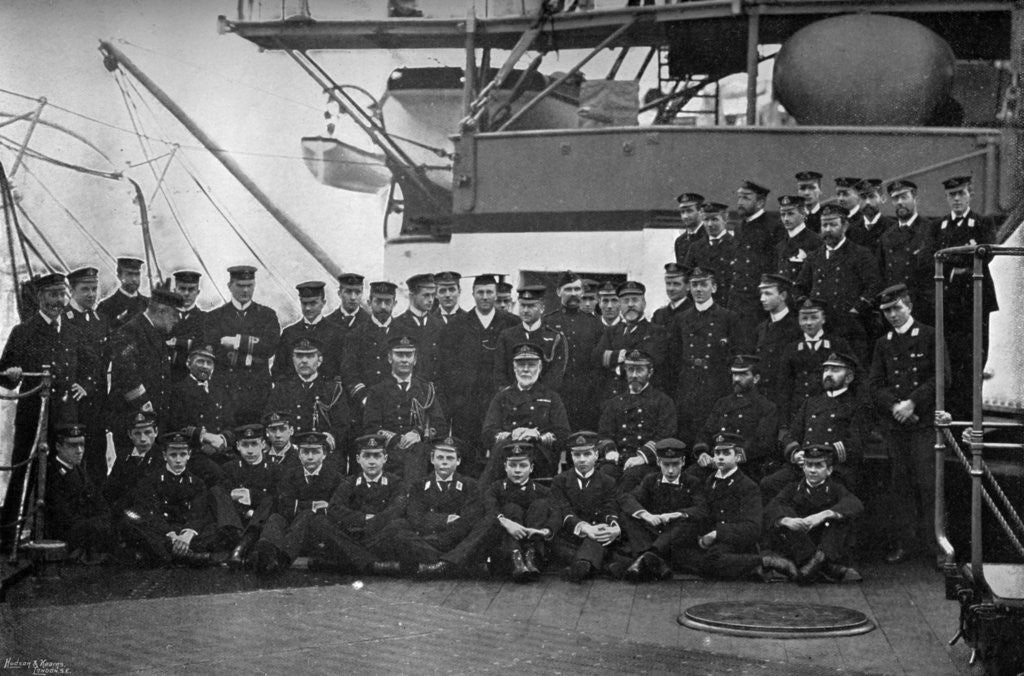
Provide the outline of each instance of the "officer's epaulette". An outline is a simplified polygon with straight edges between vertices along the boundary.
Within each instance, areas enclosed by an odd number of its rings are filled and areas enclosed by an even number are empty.
[[[463,485],[461,481],[456,481],[455,484],[455,489],[459,491],[463,491]]]

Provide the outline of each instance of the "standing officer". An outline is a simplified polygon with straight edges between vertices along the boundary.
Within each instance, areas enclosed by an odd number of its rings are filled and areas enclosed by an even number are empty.
[[[789,344],[799,339],[801,332],[797,319],[790,310],[790,298],[792,291],[792,281],[783,275],[775,274],[767,274],[762,276],[759,288],[761,305],[770,316],[759,324],[756,331],[755,354],[760,358],[760,391],[772,401],[777,401],[784,397],[785,392],[779,388],[779,375],[784,351]]]
[[[805,223],[806,209],[803,198],[799,196],[782,196],[778,199],[780,210],[780,217],[787,235],[775,248],[775,269],[791,279],[795,279],[809,254],[821,247],[822,243],[821,238],[813,231],[808,228]],[[820,216],[817,229],[820,230]]]
[[[297,285],[302,315],[302,319],[286,327],[282,331],[275,355],[272,371],[273,379],[277,381],[290,377],[293,373],[291,355],[292,349],[297,342],[304,338],[314,339],[321,347],[323,362],[320,372],[323,376],[330,379],[340,375],[342,352],[344,348],[346,334],[351,335],[349,331],[337,322],[330,321],[322,314],[326,304],[325,283],[320,281],[307,281]]]
[[[542,285],[529,285],[518,288],[518,305],[520,324],[503,330],[499,335],[497,354],[494,366],[494,382],[496,389],[515,383],[512,359],[515,347],[523,343],[531,343],[541,348],[543,363],[541,382],[555,390],[560,389],[568,360],[568,344],[564,335],[543,321],[545,306],[544,296],[547,289]]]
[[[715,270],[697,266],[692,270],[690,278],[690,291],[695,306],[686,311],[679,322],[677,332],[672,336],[670,352],[678,357],[679,369],[677,373],[676,396],[678,408],[678,437],[688,444],[692,444],[698,430],[710,413],[714,402],[729,393],[730,383],[729,364],[734,353],[743,350],[738,316],[717,304],[714,297],[717,290]]]
[[[493,380],[499,336],[502,331],[516,324],[516,319],[510,314],[498,311],[495,307],[497,281],[493,275],[479,275],[473,279],[474,310],[456,315],[441,332],[441,383],[446,396],[446,407],[452,418],[452,429],[456,437],[472,441],[474,447],[479,438],[485,413],[496,388]],[[475,474],[476,465],[484,460],[483,454],[468,452],[464,461],[469,472]]]
[[[837,204],[847,210],[847,217],[850,228],[861,225],[863,218],[861,211],[861,202],[857,187],[862,179],[855,177],[837,177],[835,180],[835,200]]]
[[[367,311],[361,307],[363,295],[364,276],[352,273],[345,273],[338,276],[339,287],[338,292],[340,303],[339,308],[326,316],[326,319],[338,325],[345,331],[351,331],[356,329],[367,321],[369,317]]]
[[[597,405],[595,387],[599,374],[590,357],[602,336],[603,330],[600,320],[592,314],[581,311],[581,299],[583,292],[583,280],[575,273],[565,272],[560,276],[557,289],[561,307],[545,315],[544,322],[564,336],[567,344],[567,361],[562,384],[558,391],[564,402],[571,426],[592,429],[597,423]]]
[[[676,429],[676,407],[674,401],[663,392],[650,384],[654,371],[654,362],[651,356],[640,349],[630,350],[623,363],[627,390],[607,400],[603,405],[598,429],[602,435],[615,441],[617,458],[605,458],[616,462],[615,471],[610,472],[616,480],[621,477],[620,488],[624,491],[632,490],[647,474],[657,470],[657,457],[655,446],[658,441],[674,436]]]
[[[599,317],[602,323],[603,327],[607,328],[618,325],[622,321],[620,311],[620,303],[617,294],[615,284],[609,281],[599,287],[598,292],[598,303]]]
[[[619,326],[606,329],[592,352],[592,360],[604,370],[604,382],[600,390],[600,403],[604,402],[627,389],[623,363],[627,355],[634,350],[641,350],[647,353],[653,361],[655,387],[664,391],[663,383],[670,379],[667,366],[669,336],[666,328],[648,321],[644,315],[646,307],[645,286],[637,281],[625,281],[617,289],[623,321]]]
[[[396,299],[397,286],[391,282],[379,281],[370,284],[370,320],[362,323],[352,330],[346,338],[342,361],[342,377],[350,392],[353,404],[358,404],[360,409],[366,398],[366,389],[385,379],[390,374],[391,368],[387,360],[387,343],[393,323],[392,315]]]
[[[677,321],[688,308],[692,306],[688,290],[688,270],[685,266],[675,262],[669,262],[664,267],[665,271],[664,278],[666,294],[669,300],[668,304],[655,310],[651,319],[651,323],[663,326],[671,333]]]
[[[193,348],[205,346],[209,344],[205,337],[205,319],[207,312],[198,307],[196,302],[199,294],[201,273],[190,270],[180,270],[173,273],[174,284],[173,289],[183,300],[180,317],[172,332],[168,345],[173,347],[172,376],[175,381],[187,378],[189,374],[187,363],[188,357]]]
[[[141,313],[146,309],[149,299],[138,292],[141,280],[141,268],[143,264],[142,260],[130,257],[121,257],[116,259],[116,271],[120,287],[112,294],[99,303],[97,310],[98,314],[106,319],[112,331],[127,323],[131,318]]]
[[[821,187],[822,173],[815,171],[801,171],[794,176],[797,182],[796,188],[797,194],[803,199],[806,211],[806,224],[809,229],[816,234],[820,232],[820,213],[822,192]]]
[[[765,203],[770,190],[750,181],[744,181],[737,191],[736,208],[743,221],[735,234],[736,245],[731,267],[731,278],[727,306],[739,316],[742,327],[753,327],[761,320],[763,313],[758,302],[757,286],[762,274],[774,272],[774,254],[776,245],[783,240],[785,231],[778,216],[765,212]]]
[[[705,201],[702,195],[695,193],[689,193],[685,192],[676,197],[681,223],[682,231],[676,239],[674,243],[675,258],[677,263],[682,263],[686,260],[689,249],[697,240],[707,239],[707,232],[702,224],[700,214],[700,205]]]
[[[181,296],[157,287],[146,310],[119,329],[111,339],[111,383],[108,401],[111,414],[110,429],[119,431],[114,437],[119,458],[130,451],[129,438],[119,432],[128,429],[131,417],[140,410],[156,413],[158,426],[165,429],[170,411],[171,367],[172,353],[166,342],[178,320]]]
[[[434,275],[437,288],[437,303],[433,312],[447,325],[454,318],[467,312],[458,306],[461,294],[461,274],[454,271],[443,271]]]
[[[908,288],[919,316],[933,317],[934,283],[934,258],[935,246],[932,223],[917,214],[917,186],[909,180],[897,180],[888,184],[887,190],[895,208],[897,223],[881,237],[879,245],[883,285],[887,287],[904,283]]]
[[[436,382],[438,373],[439,342],[441,330],[446,323],[431,312],[436,298],[437,286],[433,274],[417,274],[407,280],[409,296],[409,306],[406,311],[396,317],[393,326],[393,333],[408,336],[415,342],[417,351],[417,375],[427,381]]]
[[[810,255],[799,275],[797,285],[803,294],[824,300],[831,310],[829,321],[835,334],[849,342],[859,360],[868,353],[867,340],[861,316],[872,309],[871,300],[881,286],[878,269],[868,249],[847,240],[846,233],[848,226],[846,209],[838,205],[829,204],[822,207],[822,235],[825,246]]]
[[[885,289],[879,296],[879,306],[893,329],[876,342],[871,368],[870,383],[874,402],[887,421],[892,473],[892,490],[898,505],[895,511],[901,517],[896,524],[893,546],[886,559],[890,563],[897,563],[907,558],[915,545],[932,550],[942,560],[934,540],[935,459],[934,442],[935,365],[936,361],[934,329],[915,320],[912,315],[913,305],[910,292],[906,285],[899,284]]]
[[[580,312],[591,315],[596,318],[600,318],[600,312],[598,308],[598,290],[600,285],[595,280],[589,279],[582,279],[583,291],[580,301]]]
[[[971,320],[973,308],[973,257],[968,255],[951,256],[944,269],[943,289],[944,307],[944,334],[951,367],[950,386],[947,390],[946,406],[956,419],[968,419],[971,415],[973,335],[973,324]],[[936,235],[936,250],[957,246],[995,243],[995,220],[974,212],[971,207],[973,188],[970,176],[959,176],[945,180],[943,185],[951,213],[939,223]],[[989,315],[999,309],[994,286],[987,261],[983,261],[982,299],[983,303],[982,339],[983,365],[987,359],[989,342]]]
[[[514,314],[514,307],[515,303],[512,294],[513,288],[510,283],[503,281],[503,276],[498,276],[497,289],[497,295],[495,305],[498,310],[508,313]]]
[[[736,245],[733,235],[726,229],[727,206],[720,203],[706,202],[701,205],[702,221],[708,233],[708,239],[697,242],[690,248],[683,266],[691,269],[695,267],[709,268],[717,271],[718,295],[719,303],[725,307],[729,293],[730,267],[734,258]]]
[[[92,481],[97,487],[102,486],[107,474],[107,447],[105,417],[108,362],[105,358],[110,324],[94,310],[98,294],[98,270],[93,267],[84,267],[70,272],[66,277],[72,293],[70,301],[63,314],[63,320],[79,329],[83,342],[80,352],[82,357],[77,370],[94,385],[91,395],[81,400],[78,405],[78,418],[83,421],[86,429],[84,466]]]
[[[863,218],[851,223],[847,235],[852,241],[868,248],[877,259],[879,255],[879,246],[882,235],[895,223],[895,219],[881,214],[881,206],[885,203],[881,179],[862,179],[855,187],[860,200],[860,212]]]
[[[235,266],[228,268],[230,277],[228,288],[233,299],[207,314],[206,335],[215,348],[218,362],[225,376],[229,393],[234,397],[239,420],[259,420],[272,384],[268,361],[275,353],[280,336],[280,327],[277,315],[273,310],[252,300],[256,284],[255,278],[256,268],[249,266]]]

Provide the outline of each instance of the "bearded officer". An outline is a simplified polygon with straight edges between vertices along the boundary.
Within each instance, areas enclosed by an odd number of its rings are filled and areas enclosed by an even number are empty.
[[[778,216],[764,211],[769,189],[751,181],[744,181],[737,190],[736,208],[743,220],[735,234],[736,247],[730,270],[731,275],[727,306],[738,315],[743,327],[753,327],[763,318],[763,312],[758,302],[758,284],[762,274],[774,272],[774,254],[776,245],[784,239],[785,231]]]
[[[299,433],[315,431],[326,434],[331,452],[344,443],[349,417],[347,398],[339,376],[331,377],[321,374],[323,359],[323,348],[315,338],[305,336],[293,344],[291,358],[292,374],[276,382],[268,398],[265,413],[280,411],[290,413],[292,421]]]
[[[568,358],[562,384],[558,390],[563,400],[572,426],[590,429],[596,425],[598,404],[595,399],[595,385],[599,377],[599,373],[590,359],[591,354],[601,338],[603,331],[602,323],[596,317],[581,310],[581,300],[584,287],[582,279],[574,273],[566,271],[559,277],[557,289],[561,307],[545,315],[544,322],[564,335],[568,346]]]
[[[908,288],[919,316],[933,317],[934,285],[934,261],[935,243],[932,222],[917,214],[917,185],[907,180],[898,180],[887,184],[887,190],[895,208],[897,223],[880,238],[879,246],[883,286],[887,287],[904,283]]]
[[[628,353],[637,349],[645,352],[652,358],[655,371],[655,387],[664,390],[662,383],[668,377],[660,372],[667,371],[668,345],[669,336],[666,327],[650,323],[645,317],[646,301],[644,284],[634,281],[626,281],[617,288],[623,321],[620,325],[606,330],[592,353],[592,359],[604,370],[604,382],[600,389],[602,403],[627,389],[623,364]]]
[[[206,335],[215,349],[218,364],[225,376],[228,390],[235,400],[239,420],[259,420],[271,387],[269,360],[275,353],[280,336],[280,325],[275,310],[253,301],[256,271],[254,267],[241,265],[228,268],[230,278],[228,288],[232,297],[230,301],[210,312],[207,317]]]

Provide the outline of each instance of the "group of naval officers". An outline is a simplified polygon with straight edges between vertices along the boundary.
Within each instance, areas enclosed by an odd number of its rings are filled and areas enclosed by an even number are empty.
[[[86,564],[107,560],[245,565],[259,572],[281,571],[302,555],[321,568],[381,574],[457,575],[489,562],[518,581],[534,580],[547,562],[560,561],[573,582],[601,573],[636,581],[665,578],[682,569],[728,578],[751,574],[799,581],[860,579],[849,563],[858,536],[889,541],[888,562],[933,555],[935,359],[947,361],[947,409],[967,416],[971,381],[971,256],[952,257],[943,280],[947,355],[935,355],[933,254],[944,247],[993,242],[996,220],[973,210],[971,177],[957,176],[941,183],[951,211],[936,219],[917,213],[918,188],[913,182],[835,177],[835,196],[825,197],[822,173],[796,173],[793,193],[769,200],[770,190],[750,180],[739,184],[732,206],[686,191],[677,197],[682,229],[663,271],[668,304],[648,316],[645,285],[633,280],[597,282],[565,271],[553,285],[510,285],[498,274],[471,277],[472,309],[459,307],[464,278],[453,270],[406,279],[408,309],[395,316],[397,284],[378,281],[350,272],[337,277],[338,308],[328,314],[328,284],[313,280],[296,286],[302,319],[282,329],[276,311],[255,301],[256,268],[240,265],[228,269],[229,302],[208,311],[197,306],[201,273],[182,269],[145,296],[140,292],[143,260],[117,259],[118,289],[99,302],[97,267],[39,276],[31,282],[37,308],[10,332],[0,360],[0,385],[19,391],[10,480],[0,520],[0,545],[10,552],[33,510],[23,498],[45,397],[48,425],[41,435],[51,448],[42,520],[48,533]],[[875,494],[862,495],[864,456],[873,447],[889,457],[892,508],[886,533],[859,533],[851,524]],[[984,345],[996,292],[986,269]],[[46,365],[49,389],[38,389]]]

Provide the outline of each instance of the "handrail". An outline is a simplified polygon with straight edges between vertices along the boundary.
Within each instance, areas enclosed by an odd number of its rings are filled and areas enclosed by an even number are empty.
[[[37,514],[34,524],[37,536],[41,538],[43,531],[43,512],[41,508],[45,500],[46,463],[49,455],[49,448],[47,440],[47,431],[49,427],[50,402],[52,379],[50,365],[42,365],[42,371],[39,375],[42,379],[40,409],[29,460],[34,457],[37,461],[37,498],[31,511],[26,514],[29,495],[29,487],[32,473],[30,469],[25,472],[22,485],[17,517],[14,525],[14,539],[9,560],[12,564],[17,561],[19,545],[24,524],[29,515]],[[20,462],[15,466],[21,466]]]

